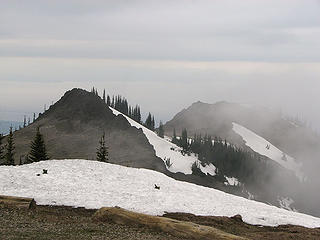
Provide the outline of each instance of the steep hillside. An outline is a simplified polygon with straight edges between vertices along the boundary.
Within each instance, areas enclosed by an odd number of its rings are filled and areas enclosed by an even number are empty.
[[[255,150],[248,146],[242,136],[235,131],[234,127],[234,123],[239,125],[251,131],[276,147],[284,154],[288,155],[295,159],[299,166],[299,162],[303,164],[302,169],[308,177],[315,175],[314,169],[315,165],[320,166],[319,158],[320,154],[320,138],[310,130],[297,122],[286,119],[279,113],[266,108],[247,106],[233,103],[221,102],[210,104],[200,102],[196,102],[186,109],[183,110],[174,116],[172,120],[168,121],[164,126],[166,135],[172,136],[174,128],[179,135],[185,127],[191,137],[195,134],[209,134],[213,136],[217,136],[227,140],[232,143],[250,150]]]
[[[276,201],[280,206],[291,205],[290,208],[296,209],[316,215],[320,215],[319,207],[320,195],[317,190],[320,183],[317,169],[320,169],[320,138],[310,130],[298,122],[291,121],[285,118],[280,114],[269,109],[247,106],[233,103],[221,102],[210,104],[200,102],[196,102],[189,107],[176,114],[173,119],[167,122],[164,126],[165,132],[168,136],[172,136],[174,128],[179,136],[184,128],[188,130],[188,135],[192,137],[197,134],[216,136],[227,140],[227,142],[247,151],[257,154],[257,162],[249,167],[253,167],[251,173],[249,172],[248,178],[255,176],[254,181],[246,183],[246,189],[255,196],[250,197],[275,204]],[[238,171],[242,169],[241,164],[238,164]],[[228,177],[232,177],[228,172],[224,172]],[[213,157],[212,161],[214,164],[215,160]],[[249,162],[242,162],[243,165]],[[232,170],[236,173],[237,169]]]
[[[109,153],[110,161],[119,164],[129,166],[148,168],[160,171],[165,171],[165,166],[161,160],[155,156],[154,150],[141,130],[131,126],[128,122],[122,115],[116,116],[103,101],[96,95],[81,89],[74,89],[67,92],[57,103],[52,106],[32,124],[25,128],[14,133],[15,144],[16,148],[16,162],[23,162],[29,151],[29,146],[35,134],[36,129],[39,125],[47,145],[49,156],[56,159],[74,158],[95,159],[99,140],[105,131],[107,144],[109,148]]]

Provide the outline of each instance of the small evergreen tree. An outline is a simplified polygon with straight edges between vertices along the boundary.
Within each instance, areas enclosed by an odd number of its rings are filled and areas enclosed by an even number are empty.
[[[25,128],[27,123],[26,116],[24,115],[23,128]]]
[[[35,122],[36,118],[36,114],[34,112],[33,114],[33,122]]]
[[[113,95],[112,100],[111,107],[114,108],[115,108],[115,99]]]
[[[38,128],[37,126],[37,131],[33,141],[31,143],[31,149],[29,154],[28,157],[27,163],[38,162],[42,160],[48,160],[49,158],[47,154],[45,143],[42,135],[40,132],[39,126]]]
[[[176,135],[176,131],[174,127],[173,132],[172,143],[177,144],[178,144],[178,140]]]
[[[151,125],[151,130],[154,131],[155,127],[155,123],[154,116],[152,116]]]
[[[106,99],[105,90],[104,88],[103,95],[103,100],[106,104]]]
[[[158,136],[162,138],[164,138],[164,130],[163,125],[161,120],[160,123],[158,131]]]
[[[180,145],[186,152],[189,148],[188,139],[187,133],[187,131],[185,128],[184,130],[183,128],[181,137],[180,141]]]
[[[107,105],[110,106],[111,104],[110,97],[111,96],[107,95]]]
[[[146,117],[145,125],[147,128],[151,130],[152,122],[152,116],[150,112],[149,113],[147,119]]]
[[[10,127],[10,132],[7,138],[7,143],[5,149],[6,149],[5,158],[5,165],[15,165],[14,154],[14,148],[15,150],[13,136],[12,127]]]
[[[99,146],[96,153],[97,155],[97,160],[103,162],[108,162],[109,158],[108,160],[108,148],[106,147],[105,138],[105,134],[103,134],[99,142]]]

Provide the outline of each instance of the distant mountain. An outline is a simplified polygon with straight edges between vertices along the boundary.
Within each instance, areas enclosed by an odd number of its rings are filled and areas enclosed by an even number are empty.
[[[238,128],[246,129],[265,140],[266,148],[269,142],[284,153],[294,158],[298,162],[303,164],[303,171],[309,176],[314,174],[314,164],[320,155],[320,138],[312,131],[299,123],[285,118],[279,113],[266,108],[252,107],[234,103],[220,102],[214,104],[210,104],[199,102],[193,104],[188,108],[183,110],[174,116],[172,120],[168,121],[164,126],[165,134],[169,136],[173,135],[173,128],[179,135],[184,128],[188,130],[189,136],[196,134],[208,134],[212,136],[217,136],[239,146],[243,147],[249,150],[253,150],[246,142],[237,129]]]
[[[278,203],[283,206],[290,202],[291,207],[320,216],[320,195],[317,189],[320,183],[318,169],[320,169],[320,138],[313,132],[302,124],[285,118],[279,113],[266,108],[247,106],[235,103],[221,102],[212,104],[196,102],[189,107],[176,114],[173,119],[164,124],[165,134],[172,137],[174,129],[179,137],[183,129],[187,129],[189,137],[192,138],[195,134],[216,136],[221,138],[227,142],[247,151],[258,154],[257,162],[264,158],[262,164],[271,164],[276,166],[266,169],[266,174],[270,174],[269,178],[264,177],[262,182],[255,180],[249,187],[251,193],[255,199],[274,203],[278,198]],[[254,173],[258,169],[253,169]],[[228,176],[228,172],[223,173]]]
[[[13,129],[13,130],[18,129],[20,128],[18,127],[23,125],[23,123],[22,122],[12,121],[6,121],[0,120],[0,133],[4,134],[8,134],[9,132],[10,127],[14,128]]]

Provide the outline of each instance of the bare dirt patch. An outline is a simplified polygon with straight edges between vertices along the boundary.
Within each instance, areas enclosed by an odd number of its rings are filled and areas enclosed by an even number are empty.
[[[276,227],[265,227],[247,224],[243,222],[239,217],[231,218],[226,217],[204,216],[197,216],[192,214],[182,213],[168,213],[163,216],[165,217],[172,218],[178,220],[184,221],[188,221],[202,225],[214,227],[223,231],[229,233],[239,236],[245,237],[250,239],[269,240],[285,240],[289,239],[302,240],[313,240],[320,239],[320,228],[311,229],[299,226],[289,225],[283,225]]]

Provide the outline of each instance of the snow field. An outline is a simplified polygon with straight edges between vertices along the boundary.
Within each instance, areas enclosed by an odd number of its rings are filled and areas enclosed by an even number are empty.
[[[29,197],[34,198],[38,204],[47,205],[62,205],[95,209],[106,206],[108,207],[117,206],[137,212],[155,215],[161,215],[165,212],[185,212],[199,215],[230,216],[240,214],[246,223],[270,226],[285,224],[301,225],[307,227],[320,227],[320,219],[311,216],[282,209],[262,203],[225,193],[221,191],[175,180],[155,171],[143,169],[135,169],[112,164],[86,160],[50,160],[19,166],[0,166],[0,194],[5,195]],[[41,174],[43,169],[47,169],[49,174]],[[160,185],[160,190],[154,189],[154,184]]]
[[[236,123],[233,123],[233,131],[242,137],[245,142],[245,144],[249,147],[254,151],[275,161],[285,168],[294,172],[299,179],[303,180],[304,177],[301,171],[301,164],[297,163],[294,158],[290,157],[279,149],[263,138],[250,130]]]

